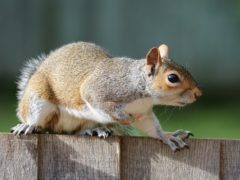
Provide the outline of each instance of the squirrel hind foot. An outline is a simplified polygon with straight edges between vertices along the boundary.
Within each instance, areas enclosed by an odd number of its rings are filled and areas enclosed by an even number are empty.
[[[19,124],[16,126],[10,129],[12,130],[10,132],[17,136],[19,136],[21,134],[27,135],[28,134],[38,133],[42,132],[42,129],[39,127],[32,125],[24,124],[26,123],[23,123]]]
[[[113,132],[111,132],[113,131],[107,128],[90,128],[88,129],[87,129],[80,133],[80,135],[89,136],[96,136],[101,138],[105,138],[112,135]]]

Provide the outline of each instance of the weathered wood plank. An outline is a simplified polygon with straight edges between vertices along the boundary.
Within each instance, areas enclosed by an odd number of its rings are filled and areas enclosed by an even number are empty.
[[[200,179],[209,180],[219,179],[219,172],[220,142],[215,140],[198,140],[196,139],[189,141],[190,146],[190,150],[185,150],[175,153],[170,150],[170,148],[165,145],[160,141],[148,138],[143,139],[130,137],[122,139],[121,150],[122,157],[121,165],[122,175],[122,179],[149,179],[164,180],[171,179],[175,180],[177,179],[192,180],[192,179],[196,180]]]
[[[29,178],[33,180],[37,179],[38,160],[38,154],[37,145],[38,143],[37,136],[27,136],[29,137],[22,136],[19,138],[12,136],[14,135],[6,134],[0,134],[0,179],[9,180],[9,179],[16,180],[25,180]]]
[[[188,142],[190,145],[190,150],[184,150],[176,153],[172,152],[168,146],[163,144],[161,141],[149,138],[123,137],[112,137],[105,139],[60,135],[40,135],[22,136],[20,139],[9,134],[0,134],[0,179],[65,179],[130,179],[186,179],[217,179],[230,180],[240,179],[240,141],[234,140],[218,140],[192,139]]]
[[[105,140],[103,139],[83,137],[70,136],[56,135],[46,135],[40,136],[39,143],[40,147],[39,156],[39,179],[65,179],[63,180],[70,179],[101,179],[105,180],[112,179],[120,179],[120,170],[119,166],[120,162],[120,152],[119,141],[120,141],[118,137],[112,137]]]
[[[221,179],[226,180],[239,180],[240,178],[240,142],[235,140],[222,140],[221,149]]]

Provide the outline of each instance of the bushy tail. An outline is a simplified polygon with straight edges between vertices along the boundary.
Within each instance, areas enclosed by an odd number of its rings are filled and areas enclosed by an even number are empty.
[[[39,67],[46,58],[46,56],[47,55],[43,54],[37,57],[38,58],[31,59],[26,63],[21,71],[21,73],[17,83],[18,92],[17,93],[17,97],[19,101],[22,97],[25,89],[27,85],[29,80],[33,74],[37,71]]]

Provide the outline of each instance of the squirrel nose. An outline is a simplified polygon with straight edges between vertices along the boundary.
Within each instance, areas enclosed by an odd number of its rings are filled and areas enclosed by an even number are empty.
[[[198,98],[202,95],[202,93],[200,89],[196,87],[196,88],[193,89],[193,93],[195,98],[197,99]]]

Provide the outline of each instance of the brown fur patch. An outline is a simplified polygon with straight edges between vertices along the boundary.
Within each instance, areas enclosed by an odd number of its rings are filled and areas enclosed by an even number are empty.
[[[53,112],[55,113],[49,114],[49,115],[46,119],[46,126],[43,128],[48,128],[52,130],[53,130],[55,126],[58,122],[59,114],[57,112]]]
[[[29,113],[29,100],[26,98],[22,98],[22,99],[19,103],[18,108],[18,112],[21,117],[21,121],[22,119],[25,124],[27,122],[27,118]]]

